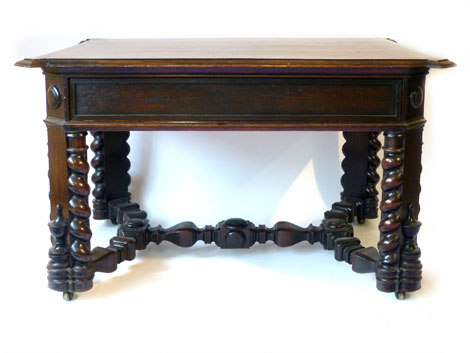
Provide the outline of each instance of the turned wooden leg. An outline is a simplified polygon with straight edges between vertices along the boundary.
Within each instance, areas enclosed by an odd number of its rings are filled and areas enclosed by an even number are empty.
[[[89,224],[89,219],[91,212],[88,202],[88,197],[90,193],[90,187],[87,180],[89,169],[87,158],[86,132],[69,132],[67,135],[67,164],[68,168],[69,212],[70,221],[69,225],[70,241],[70,248],[72,272],[71,276],[72,280],[71,286],[74,292],[81,292],[91,289],[93,278],[93,267],[91,261],[92,257],[90,243],[92,234]]]
[[[51,206],[51,221],[49,225],[53,245],[49,252],[50,260],[48,266],[48,272],[49,288],[64,292],[64,298],[71,299],[74,292],[81,292],[91,289],[93,278],[92,254],[90,248],[90,242],[92,234],[89,226],[90,208],[88,204],[88,196],[90,192],[90,188],[87,182],[87,176],[89,168],[87,157],[86,132],[72,132],[66,133],[58,127],[48,126],[50,192]]]
[[[369,132],[368,135],[367,170],[366,185],[364,205],[363,213],[365,218],[373,219],[378,217],[378,192],[376,186],[380,178],[377,172],[377,168],[378,168],[380,164],[380,160],[377,154],[381,148],[381,144],[378,138],[378,132]]]
[[[363,223],[365,219],[370,219],[378,217],[378,202],[376,185],[379,180],[377,169],[380,163],[377,153],[380,149],[381,145],[377,138],[378,132],[344,132],[345,142],[343,146],[343,150],[344,158],[342,164],[342,168],[344,173],[341,179],[343,190],[341,194],[341,202],[334,203],[332,209],[348,212],[348,221],[352,223],[356,217],[359,223]]]
[[[91,161],[91,164],[95,171],[92,175],[91,179],[95,186],[92,193],[93,195],[93,219],[108,219],[108,214],[106,197],[105,176],[105,164],[104,141],[104,132],[92,132],[93,138],[90,148],[94,152],[94,156]]]
[[[404,293],[418,290],[421,286],[421,275],[420,250],[415,240],[421,224],[417,220],[419,205],[421,163],[422,127],[404,132],[385,132],[384,153],[382,164],[384,173],[381,185],[383,194],[380,205],[381,213],[381,221],[379,226],[380,234],[380,240],[378,244],[379,258],[376,274],[378,289],[385,292],[395,292],[399,299],[404,298]]]
[[[333,204],[330,211],[325,212],[325,218],[322,224],[325,231],[333,241],[324,247],[328,249],[335,249],[335,260],[347,262],[352,265],[353,271],[360,273],[376,272],[378,254],[377,249],[370,247],[366,248],[361,245],[360,239],[353,236],[353,228],[349,225],[349,230],[343,234],[337,233],[338,224],[351,223],[356,219],[361,224],[368,218],[376,218],[378,203],[376,185],[379,179],[377,168],[380,163],[377,153],[380,148],[377,132],[344,132],[345,142],[343,149],[344,158],[342,164],[343,174],[341,181],[343,188],[341,195],[341,201]]]
[[[421,224],[418,220],[418,216],[420,211],[419,196],[421,190],[420,183],[420,176],[422,169],[421,161],[422,143],[423,127],[408,131],[406,135],[405,163],[404,168],[403,198],[402,219],[404,219],[403,230],[403,245],[400,260],[401,276],[400,291],[405,292],[410,292],[415,291],[421,288],[422,270],[422,266],[420,261],[421,251],[417,244],[417,237]]]
[[[110,202],[116,202],[117,199],[120,202],[130,202],[130,196],[128,189],[130,182],[130,176],[128,173],[130,166],[130,162],[127,157],[130,151],[127,141],[130,132],[125,131],[123,132],[92,132],[94,139],[91,145],[91,149],[95,155],[91,162],[92,166],[95,170],[92,176],[92,180],[95,185],[93,192],[93,219],[113,219],[113,215],[110,215]]]
[[[48,153],[49,163],[50,197],[51,209],[49,226],[51,233],[52,246],[49,250],[49,254],[50,260],[48,264],[48,285],[51,289],[64,292],[69,292],[70,268],[71,261],[70,256],[68,226],[69,215],[68,208],[68,196],[67,179],[68,175],[67,162],[67,144],[65,132],[59,127],[52,125],[48,125]]]

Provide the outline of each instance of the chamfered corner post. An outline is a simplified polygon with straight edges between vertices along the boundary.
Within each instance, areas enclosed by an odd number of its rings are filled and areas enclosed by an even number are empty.
[[[49,251],[50,260],[48,264],[48,287],[64,293],[64,299],[71,300],[75,292],[83,292],[92,288],[94,273],[90,243],[92,233],[90,228],[89,219],[91,212],[88,202],[88,196],[90,192],[90,187],[87,180],[89,165],[87,161],[87,155],[86,132],[65,132],[61,127],[50,124],[48,129],[49,170],[51,211],[49,226],[51,236],[52,246]]]
[[[412,292],[421,288],[422,270],[420,259],[421,251],[417,244],[417,237],[421,224],[417,219],[420,210],[419,203],[422,141],[423,125],[404,131],[384,131],[384,156],[382,161],[383,177],[381,185],[382,191],[382,200],[380,204],[381,220],[379,225],[380,239],[378,244],[379,258],[376,272],[377,288],[384,292],[394,292],[398,299],[403,299],[407,292]]]
[[[66,134],[61,127],[54,124],[47,124],[50,192],[49,193],[51,210],[50,215],[49,230],[50,228],[52,246],[49,250],[49,262],[47,267],[48,275],[48,287],[54,290],[69,293],[69,285],[71,264],[70,253],[70,237],[68,232],[69,210],[68,212],[67,163],[67,145]]]

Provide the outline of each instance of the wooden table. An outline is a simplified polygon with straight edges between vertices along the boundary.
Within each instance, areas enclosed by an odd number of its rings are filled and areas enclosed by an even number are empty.
[[[21,60],[17,66],[41,67],[46,77],[50,191],[52,246],[49,251],[48,282],[51,289],[63,292],[65,299],[71,300],[75,292],[91,290],[95,272],[113,272],[122,261],[135,259],[136,250],[144,249],[150,242],[168,241],[187,248],[200,239],[207,244],[214,242],[222,248],[248,248],[256,242],[272,241],[283,248],[304,241],[321,243],[325,249],[334,250],[335,259],[351,264],[353,270],[360,273],[375,272],[379,291],[394,292],[399,299],[421,287],[420,251],[416,239],[421,224],[418,220],[421,164],[425,78],[429,69],[455,66],[451,61],[431,57],[403,47],[388,39],[156,39],[125,40],[91,39],[66,49],[32,59]],[[146,214],[131,198],[127,139],[133,130],[343,130],[345,139],[341,199],[331,207],[320,225],[303,228],[287,222],[278,222],[271,228],[234,217],[200,229],[190,222],[184,222],[167,229],[150,226]],[[352,223],[378,217],[378,207],[381,212],[379,248],[364,248],[353,234]],[[120,227],[107,248],[91,247],[90,215],[97,219],[109,219]],[[86,134],[89,130],[93,136],[91,165],[95,169],[91,179],[94,184],[92,210],[88,202],[89,193]],[[380,142],[377,135],[384,131],[382,199],[379,206],[377,190]]]

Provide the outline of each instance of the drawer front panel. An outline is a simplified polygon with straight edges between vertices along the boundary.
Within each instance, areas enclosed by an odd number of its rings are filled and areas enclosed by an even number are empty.
[[[70,79],[71,105],[70,116],[72,120],[123,119],[182,121],[234,120],[253,121],[311,121],[320,118],[330,117],[338,119],[359,117],[383,121],[397,121],[400,96],[400,79],[362,79],[274,78],[180,78],[104,79]]]

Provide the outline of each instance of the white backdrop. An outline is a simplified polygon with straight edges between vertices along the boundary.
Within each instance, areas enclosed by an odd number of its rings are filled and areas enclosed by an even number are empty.
[[[0,352],[343,352],[468,352],[468,254],[470,234],[466,209],[469,198],[467,141],[469,122],[466,82],[469,78],[469,1],[254,1],[83,1],[77,2],[55,1],[31,1],[3,2],[2,14],[1,88],[2,92],[1,182],[3,198],[1,232],[3,244],[0,267],[3,286],[0,293]],[[64,302],[59,294],[46,289],[46,268],[49,239],[47,220],[49,211],[46,144],[44,79],[39,70],[12,67],[17,60],[74,45],[85,38],[152,37],[390,37],[409,47],[456,61],[458,68],[433,71],[428,75],[425,114],[429,121],[425,129],[420,220],[424,223],[418,239],[423,253],[424,277],[422,290],[403,301],[396,301],[393,295],[376,292],[374,274],[356,275],[347,264],[334,261],[332,252],[324,252],[319,245],[300,244],[283,250],[273,245],[255,246],[249,250],[220,250],[214,245],[182,249],[167,243],[141,251],[134,262],[121,264],[117,273],[97,275],[94,289],[71,302]],[[190,219],[200,226],[239,216],[269,226],[279,220],[288,220],[304,226],[318,222],[329,205],[338,199],[342,137],[337,132],[323,133],[162,132],[149,134],[133,133],[130,140],[134,199],[140,201],[153,223],[167,226]],[[104,222],[93,223],[93,245],[105,245],[116,230]],[[375,243],[378,236],[376,220],[356,229],[367,245]]]

